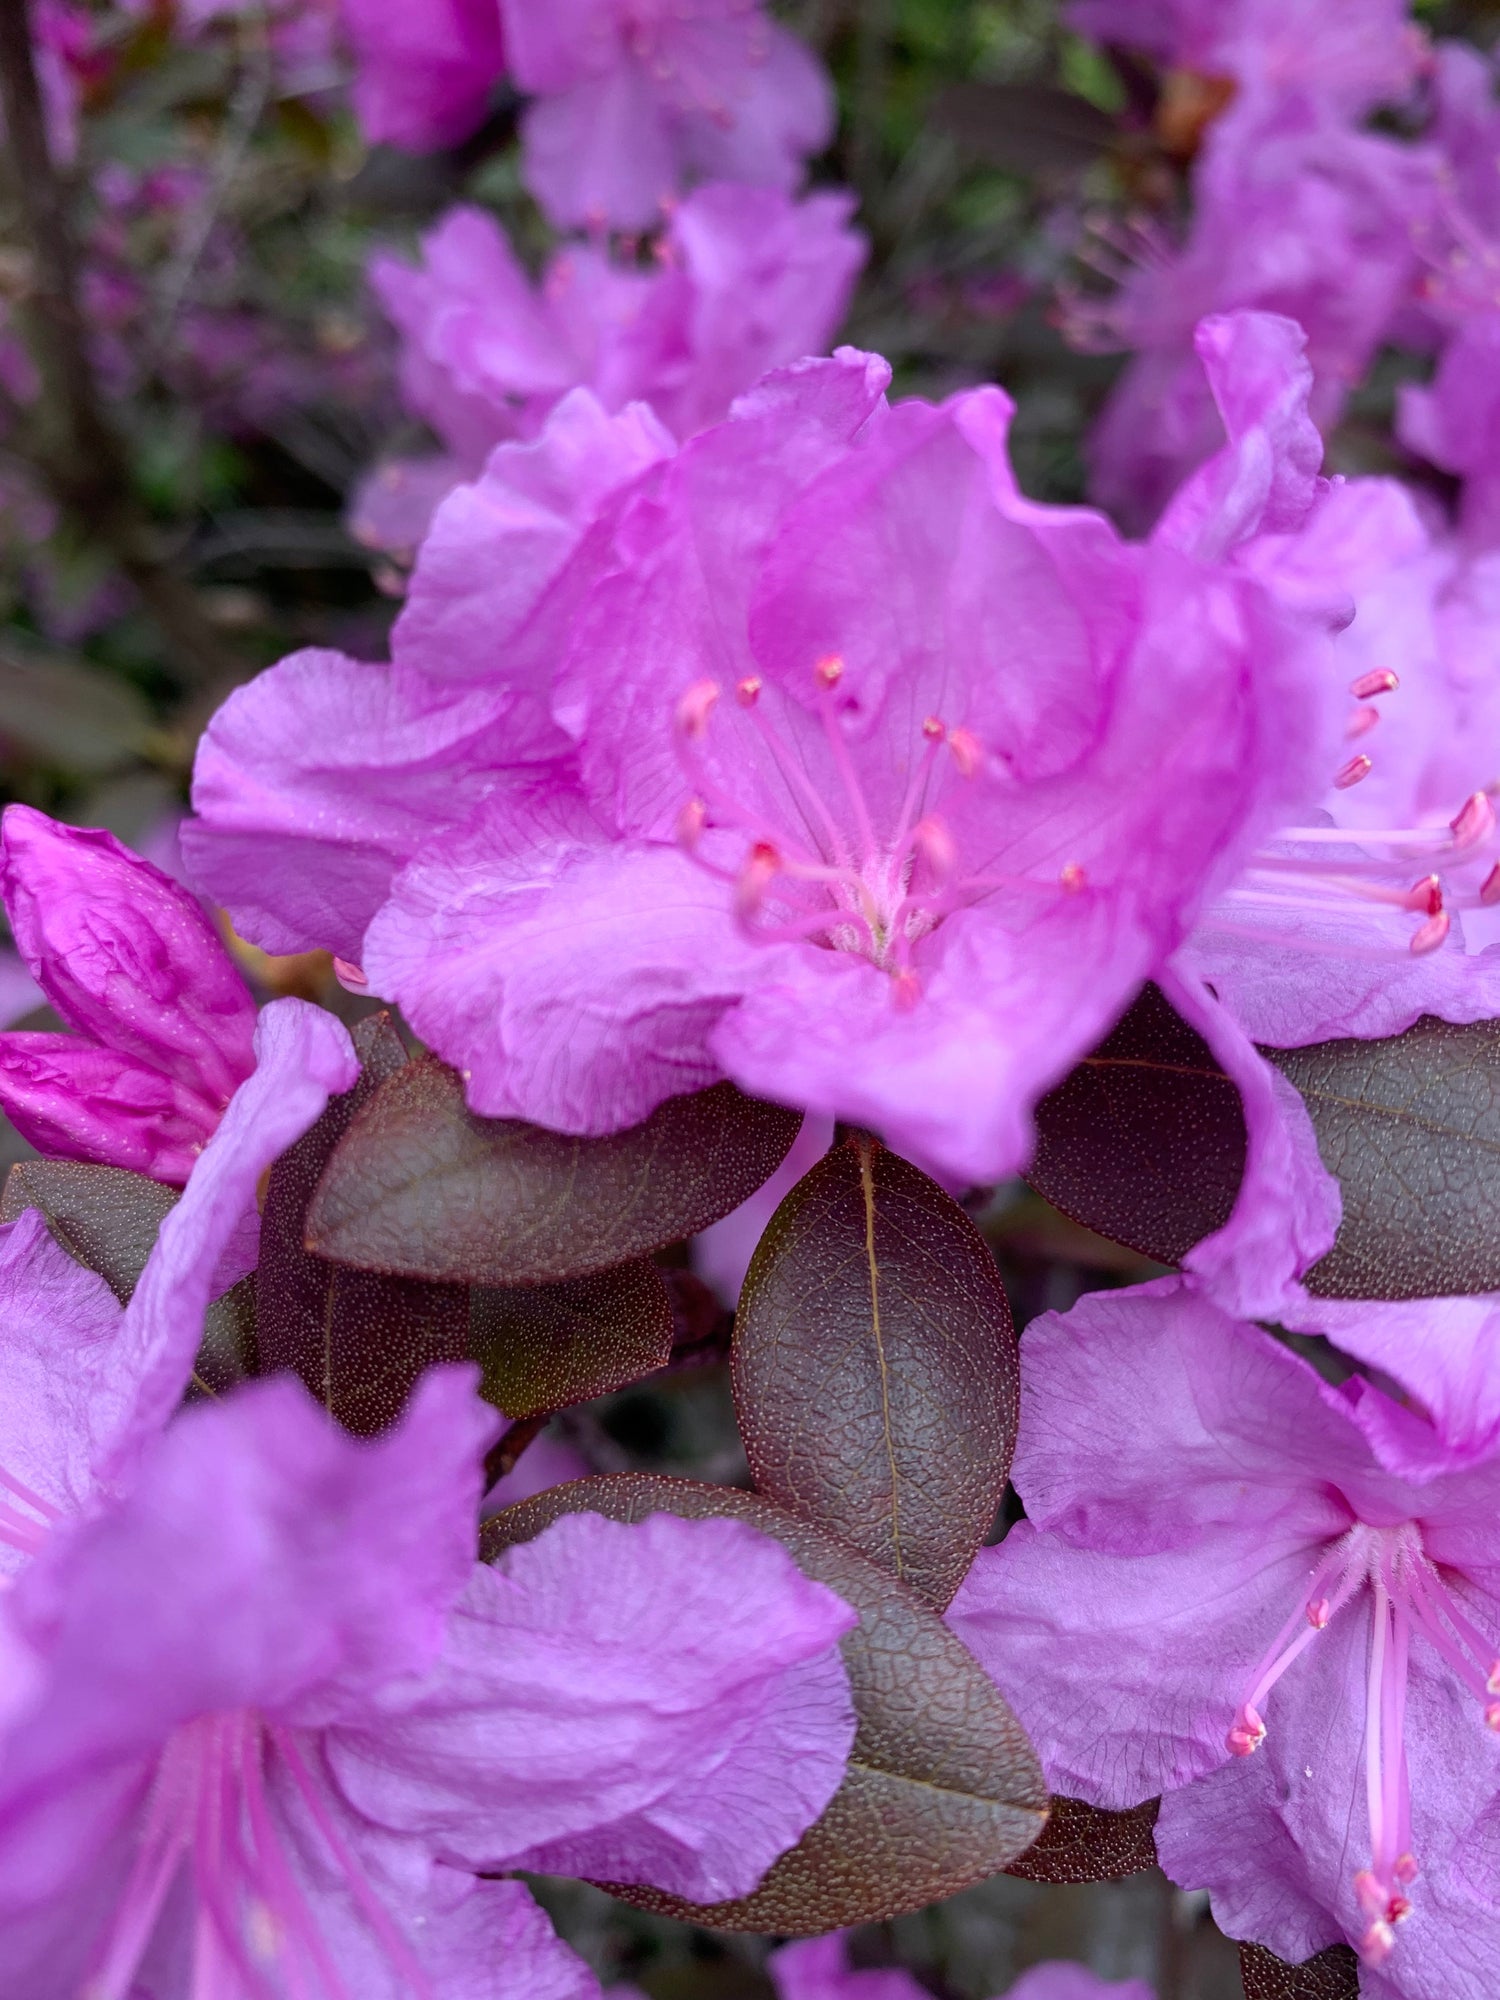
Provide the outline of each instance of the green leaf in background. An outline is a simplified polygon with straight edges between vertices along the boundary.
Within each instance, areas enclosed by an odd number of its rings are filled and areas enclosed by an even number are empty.
[[[470,1351],[483,1367],[483,1395],[507,1415],[521,1420],[585,1401],[631,1384],[665,1366],[671,1357],[675,1323],[663,1274],[649,1261],[637,1260],[611,1270],[543,1286],[500,1289],[476,1286],[470,1295]]]
[[[796,1137],[801,1114],[750,1099],[727,1083],[665,1102],[643,1124],[604,1138],[576,1138],[513,1119],[481,1119],[467,1109],[458,1072],[430,1055],[392,1075],[355,1118],[329,1163],[307,1217],[308,1243],[321,1254],[366,1269],[486,1285],[540,1284],[609,1269],[697,1232],[730,1211],[771,1177]]]
[[[365,1068],[353,1089],[331,1100],[316,1125],[272,1167],[262,1217],[260,1262],[257,1274],[259,1355],[263,1370],[293,1369],[330,1412],[355,1434],[374,1435],[395,1420],[423,1369],[437,1361],[464,1359],[468,1352],[469,1304],[467,1289],[348,1269],[310,1253],[303,1245],[306,1212],[329,1157],[363,1104],[406,1063],[405,1051],[387,1016],[380,1014],[358,1023],[352,1035]]]
[[[803,1520],[836,1535],[941,1609],[949,1602],[995,1519],[1009,1473],[1019,1414],[1019,1358],[1011,1316],[993,1256],[962,1208],[924,1174],[871,1138],[856,1134],[837,1146],[787,1193],[758,1245],[742,1292],[732,1351],[736,1411],[757,1490]]]
[[[637,1907],[719,1929],[811,1934],[907,1913],[1001,1871],[1033,1842],[1044,1825],[1048,1798],[1036,1755],[998,1690],[948,1628],[911,1592],[863,1557],[759,1496],[646,1473],[574,1481],[506,1510],[484,1525],[481,1552],[492,1561],[505,1547],[531,1539],[563,1514],[587,1510],[630,1522],[664,1510],[687,1518],[734,1517],[782,1542],[807,1575],[831,1587],[858,1610],[861,1623],[841,1641],[859,1723],[849,1769],[839,1793],[798,1845],[778,1860],[752,1897],[703,1908],[646,1888],[602,1885]]]

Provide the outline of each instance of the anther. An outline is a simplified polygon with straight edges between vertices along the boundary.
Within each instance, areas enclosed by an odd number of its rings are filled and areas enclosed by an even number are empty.
[[[1418,1862],[1413,1854],[1408,1851],[1398,1857],[1392,1870],[1395,1880],[1408,1887],[1417,1877],[1420,1872]]]
[[[1485,1705],[1484,1716],[1486,1726],[1495,1732],[1500,1733],[1500,1701],[1491,1701]]]
[[[1333,781],[1335,788],[1342,790],[1350,788],[1367,777],[1373,766],[1371,758],[1362,752],[1349,759],[1335,774]]]
[[[1423,956],[1435,951],[1446,941],[1451,925],[1451,919],[1446,909],[1440,909],[1420,926],[1410,940],[1409,949],[1413,956]]]
[[[930,715],[924,719],[921,726],[923,737],[929,741],[940,741],[945,733],[945,726],[939,717]]]
[[[1372,1969],[1379,1967],[1391,1953],[1395,1942],[1394,1932],[1390,1923],[1383,1918],[1379,1918],[1370,1925],[1360,1943],[1359,1954],[1364,1963]]]
[[[1411,909],[1424,911],[1427,916],[1435,916],[1444,908],[1441,881],[1437,874],[1429,874],[1415,882],[1408,894],[1406,906]]]
[[[1365,701],[1381,694],[1393,692],[1399,687],[1398,677],[1393,671],[1386,669],[1376,669],[1357,677],[1350,684],[1349,691],[1357,700]]]
[[[1353,710],[1346,725],[1346,736],[1350,739],[1356,739],[1368,733],[1380,720],[1380,711],[1368,703]]]
[[[695,683],[680,697],[676,711],[677,728],[691,740],[701,740],[706,735],[709,716],[722,691],[716,682],[704,679]]]
[[[1496,823],[1494,807],[1485,792],[1474,792],[1466,801],[1450,824],[1456,847],[1469,847],[1487,839],[1494,830]]]
[[[1086,872],[1082,865],[1076,862],[1069,862],[1060,870],[1058,879],[1059,885],[1065,893],[1070,895],[1079,893],[1086,887],[1087,881]]]
[[[707,819],[707,806],[701,798],[691,797],[683,805],[676,821],[675,833],[678,843],[690,852],[697,846],[705,827]]]
[[[1310,1601],[1306,1608],[1306,1614],[1309,1624],[1316,1630],[1323,1630],[1327,1625],[1331,1615],[1331,1608],[1327,1597],[1320,1597]]]
[[[742,707],[749,708],[756,704],[763,685],[761,677],[754,675],[743,677],[736,685],[735,691],[736,699]]]
[[[1245,1703],[1237,1712],[1234,1723],[1226,1738],[1226,1746],[1235,1756],[1247,1756],[1253,1754],[1264,1740],[1266,1733],[1264,1721],[1254,1708]]]
[[[922,819],[913,830],[911,837],[913,847],[940,880],[947,880],[957,868],[958,855],[953,840],[946,827],[940,819],[930,817]]]
[[[336,977],[343,986],[362,990],[368,987],[368,977],[361,967],[340,957],[334,957],[333,968]]]
[[[831,691],[841,680],[845,671],[845,663],[841,656],[834,654],[823,657],[816,662],[813,670],[815,679],[824,691]]]
[[[972,778],[982,766],[984,753],[979,740],[967,729],[960,727],[949,732],[947,743],[962,778]]]
[[[768,842],[755,842],[736,882],[735,897],[736,910],[743,917],[751,916],[759,909],[772,882],[782,869],[782,858],[778,850]]]
[[[1497,862],[1488,873],[1479,891],[1479,899],[1482,905],[1490,908],[1500,901],[1500,862]]]
[[[1491,1663],[1486,1680],[1486,1690],[1493,1695],[1500,1695],[1500,1658]]]

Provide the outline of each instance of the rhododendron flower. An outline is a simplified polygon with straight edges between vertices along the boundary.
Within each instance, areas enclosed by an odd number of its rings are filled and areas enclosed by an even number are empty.
[[[1425,40],[1409,21],[1405,0],[1071,0],[1066,16],[1075,30],[1101,41],[1127,45],[1148,52],[1166,65],[1233,80],[1244,87],[1284,91],[1305,87],[1351,113],[1402,94],[1412,82],[1425,53]]]
[[[404,0],[341,0],[344,27],[355,57],[354,107],[366,138],[420,152],[456,143],[480,124],[489,96],[505,67],[498,0],[422,0],[419,6]]]
[[[1440,1431],[1417,1453],[1408,1432],[1424,1420],[1358,1377],[1336,1388],[1259,1328],[1228,1318],[1180,1278],[1086,1299],[1027,1328],[1016,1483],[1028,1514],[999,1548],[981,1551],[948,1616],[1016,1706],[1056,1789],[1114,1809],[1165,1794],[1155,1839],[1164,1869],[1183,1886],[1209,1889],[1220,1928],[1296,1962],[1345,1937],[1370,1967],[1362,1989],[1387,2000],[1443,2000],[1485,1990],[1499,1940],[1487,1853],[1500,1789],[1500,1575],[1493,1553],[1500,1461],[1446,1448]]]
[[[0,1033],[0,1105],[20,1131],[44,1153],[132,1168],[168,1182],[183,1183],[235,1090],[253,1069],[254,1003],[197,898],[107,833],[66,827],[27,807],[12,804],[0,823],[0,889],[19,952],[45,997],[75,1033]]]
[[[1152,247],[1126,278],[1115,298],[1087,322],[1091,337],[1135,352],[1088,446],[1094,497],[1131,526],[1154,519],[1178,483],[1218,447],[1216,415],[1193,352],[1193,330],[1203,316],[1251,308],[1287,315],[1303,327],[1314,372],[1313,415],[1324,428],[1336,421],[1349,388],[1363,376],[1395,312],[1415,281],[1415,233],[1431,202],[1431,161],[1422,150],[1352,128],[1316,95],[1250,92],[1215,123],[1193,170],[1193,212],[1188,237],[1179,249]]]
[[[882,364],[848,352],[770,378],[723,423],[668,456],[628,413],[609,427],[570,397],[533,448],[497,450],[482,484],[453,496],[423,547],[389,679],[307,655],[230,701],[201,752],[189,857],[256,942],[311,943],[341,881],[391,885],[361,942],[322,932],[465,1076],[473,1109],[596,1133],[638,1121],[666,1097],[730,1075],[750,1091],[870,1125],[953,1178],[994,1179],[1026,1157],[1031,1102],[1091,1044],[1181,937],[1204,893],[1321,754],[1323,694],[1301,660],[1302,633],[1222,547],[1309,504],[1315,480],[1304,414],[1246,423],[1178,509],[1179,541],[1131,549],[1095,514],[1038,507],[1018,494],[1006,457],[1007,401],[994,389],[887,410]],[[1204,352],[1226,382],[1292,332],[1249,322],[1214,330]],[[342,714],[341,776],[329,771],[318,713]],[[476,735],[475,716],[509,717],[506,755]],[[353,744],[349,695],[364,674],[370,725]],[[582,506],[578,465],[598,497]]]
[[[496,221],[476,208],[454,208],[424,239],[418,268],[387,252],[371,260],[370,279],[402,337],[401,382],[406,402],[439,434],[448,457],[392,462],[369,474],[352,503],[353,531],[370,544],[408,552],[417,545],[440,498],[458,479],[477,476],[491,447],[508,438],[532,436],[567,389],[586,384],[610,412],[643,400],[679,439],[727,415],[731,401],[771,367],[826,349],[838,325],[867,245],[848,224],[854,198],[841,193],[816,194],[797,202],[777,190],[718,185],[698,190],[675,208],[651,272],[622,264],[601,247],[570,245],[554,254],[539,285],[532,285]]]
[[[509,66],[518,87],[537,96],[522,118],[524,180],[556,225],[648,229],[691,179],[714,179],[790,190],[802,181],[805,158],[827,146],[833,126],[833,99],[827,76],[803,43],[766,17],[759,0],[564,0],[540,8],[530,0],[500,0]]]
[[[836,1932],[826,1936],[789,1944],[771,1953],[765,1964],[779,2000],[923,2000],[928,1990],[902,1968],[852,1970],[847,1961],[848,1932]],[[1079,1964],[1056,1961],[1032,1967],[1006,1989],[1005,2000],[1155,2000],[1151,1989],[1142,1981],[1107,1982]]]
[[[821,1810],[840,1780],[854,1725],[836,1642],[854,1615],[775,1544],[737,1523],[656,1517],[634,1526],[571,1516],[491,1569],[472,1562],[482,1451],[496,1424],[461,1367],[428,1374],[398,1428],[373,1443],[350,1440],[289,1379],[256,1384],[183,1413],[145,1457],[125,1498],[46,1547],[5,1598],[7,1644],[18,1665],[0,1712],[0,1967],[7,1992],[175,1996],[266,1984],[338,1994],[588,1995],[592,1976],[556,1943],[520,1885],[475,1876],[523,1866],[652,1881],[703,1901],[745,1893]]]

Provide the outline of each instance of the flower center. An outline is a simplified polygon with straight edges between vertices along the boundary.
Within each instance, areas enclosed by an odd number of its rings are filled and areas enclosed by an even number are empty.
[[[177,1729],[163,1750],[143,1813],[134,1861],[84,1993],[84,2000],[127,2000],[173,1886],[185,1870],[196,1902],[190,2000],[215,2000],[228,1991],[256,1996],[318,1995],[320,2000],[359,2000],[343,1975],[274,1816],[268,1779],[282,1780],[320,1840],[360,1917],[415,2000],[434,2000],[431,1986],[406,1939],[368,1881],[338,1830],[306,1738],[269,1723],[251,1710],[236,1710],[200,1718]]]
[[[1481,1705],[1484,1723],[1500,1733],[1500,1662],[1495,1645],[1474,1625],[1426,1553],[1418,1525],[1409,1522],[1388,1530],[1357,1524],[1325,1550],[1300,1601],[1255,1670],[1225,1741],[1232,1754],[1248,1757],[1258,1749],[1268,1730],[1260,1710],[1275,1683],[1339,1612],[1368,1588],[1371,1614],[1365,1713],[1365,1789],[1371,1851],[1369,1865],[1354,1876],[1353,1888],[1365,1925],[1356,1947],[1367,1966],[1380,1966],[1394,1947],[1396,1927],[1411,1911],[1407,1891],[1420,1872],[1412,1850],[1409,1781],[1404,1732],[1410,1644],[1413,1632],[1419,1632]]]
[[[948,784],[972,780],[985,765],[985,752],[974,734],[930,714],[922,721],[899,801],[883,814],[873,803],[851,750],[839,704],[845,663],[830,655],[814,667],[815,719],[782,699],[782,722],[769,715],[761,677],[747,676],[734,686],[734,703],[746,726],[737,745],[714,740],[722,687],[710,679],[693,684],[678,702],[675,719],[676,749],[693,790],[677,819],[677,840],[708,872],[732,885],[735,914],[748,935],[764,943],[799,941],[860,955],[891,977],[894,1003],[909,1007],[921,993],[912,948],[950,913],[1002,888],[1082,890],[1084,870],[1072,863],[1048,884],[1029,877],[962,872],[951,827],[936,809]],[[722,774],[735,757],[748,758],[758,807],[737,796]],[[741,858],[731,867],[721,858],[733,848],[712,835],[739,836]]]
[[[1471,793],[1451,819],[1437,824],[1384,828],[1321,826],[1284,828],[1273,847],[1260,852],[1214,908],[1215,929],[1263,939],[1268,919],[1346,916],[1363,906],[1408,913],[1413,920],[1407,939],[1408,952],[1420,957],[1440,948],[1449,936],[1453,912],[1500,906],[1500,862],[1491,855],[1497,815],[1487,790]],[[1360,676],[1350,686],[1357,703],[1347,725],[1351,737],[1366,737],[1380,719],[1376,699],[1398,687],[1397,675],[1383,668]],[[1364,781],[1375,766],[1367,751],[1357,751],[1333,774],[1333,788],[1344,792]],[[1319,950],[1318,944],[1292,931],[1299,949]]]

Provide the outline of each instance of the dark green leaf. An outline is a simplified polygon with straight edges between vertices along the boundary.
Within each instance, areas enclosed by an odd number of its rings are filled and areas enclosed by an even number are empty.
[[[841,1642],[860,1723],[847,1775],[837,1796],[795,1849],[780,1858],[752,1897],[703,1908],[649,1889],[604,1886],[638,1906],[717,1928],[807,1934],[897,1916],[1003,1870],[1034,1840],[1044,1824],[1046,1790],[1035,1754],[997,1689],[944,1624],[914,1594],[864,1558],[759,1496],[654,1475],[630,1474],[575,1482],[508,1509],[485,1525],[485,1556],[532,1538],[566,1512],[593,1511],[618,1520],[638,1520],[654,1512],[738,1518],[783,1542],[806,1574],[828,1585],[858,1609],[861,1623]]]
[[[257,1274],[259,1355],[263,1371],[294,1370],[330,1412],[355,1434],[373,1435],[395,1420],[421,1371],[436,1361],[463,1359],[468,1351],[469,1300],[466,1288],[346,1269],[304,1249],[305,1214],[328,1160],[361,1107],[406,1063],[405,1052],[387,1016],[380,1014],[359,1023],[352,1033],[365,1068],[353,1089],[331,1100],[315,1126],[272,1168],[262,1217],[260,1262]]]
[[[1326,1297],[1399,1299],[1500,1289],[1500,1243],[1492,1224],[1500,1189],[1500,1022],[1455,1026],[1426,1017],[1400,1036],[1374,1041],[1346,1040],[1266,1053],[1303,1095],[1325,1163],[1342,1185],[1344,1217],[1335,1246],[1308,1276],[1309,1290]],[[1202,1041],[1150,987],[1108,1039],[1044,1100],[1038,1111],[1039,1145],[1029,1176],[1036,1189],[1076,1221],[1165,1263],[1179,1263],[1190,1247],[1227,1220],[1244,1166],[1245,1130],[1237,1093]]]
[[[672,1353],[674,1324],[667,1288],[660,1271],[648,1261],[637,1260],[608,1272],[531,1288],[475,1288],[471,1295],[470,1350],[484,1368],[484,1396],[507,1415],[519,1419],[591,1399],[627,1385],[666,1365]]]
[[[1258,1945],[1243,1943],[1239,1946],[1241,1971],[1245,2000],[1359,2000],[1358,1959],[1347,1945],[1334,1945],[1299,1965],[1289,1965]]]
[[[747,1098],[727,1083],[664,1103],[644,1124],[605,1138],[574,1138],[519,1121],[481,1119],[467,1110],[458,1072],[427,1056],[392,1077],[361,1112],[332,1157],[308,1217],[308,1243],[320,1253],[363,1268],[486,1285],[537,1285],[617,1266],[700,1230],[738,1205],[774,1172],[797,1134],[799,1114]]]
[[[1111,1812],[1063,1795],[1053,1795],[1049,1819],[1038,1841],[1005,1871],[1027,1880],[1052,1884],[1081,1884],[1119,1879],[1156,1865],[1154,1829],[1161,1802],[1156,1798],[1126,1811]]]
[[[952,1597],[995,1519],[1008,1476],[1019,1412],[1018,1354],[1011,1317],[993,1256],[967,1215],[936,1183],[871,1138],[856,1134],[838,1145],[785,1196],[757,1247],[742,1293],[732,1349],[735,1405],[756,1488],[790,1512],[844,1540],[942,1609]]]
[[[155,1242],[162,1222],[181,1196],[179,1190],[132,1171],[99,1164],[52,1159],[33,1159],[17,1163],[10,1170],[0,1202],[0,1221],[11,1222],[29,1206],[41,1210],[54,1237],[79,1263],[102,1276],[123,1304],[128,1303]],[[252,1273],[209,1306],[196,1370],[201,1385],[214,1390],[222,1389],[254,1369],[256,1348],[255,1280]]]

